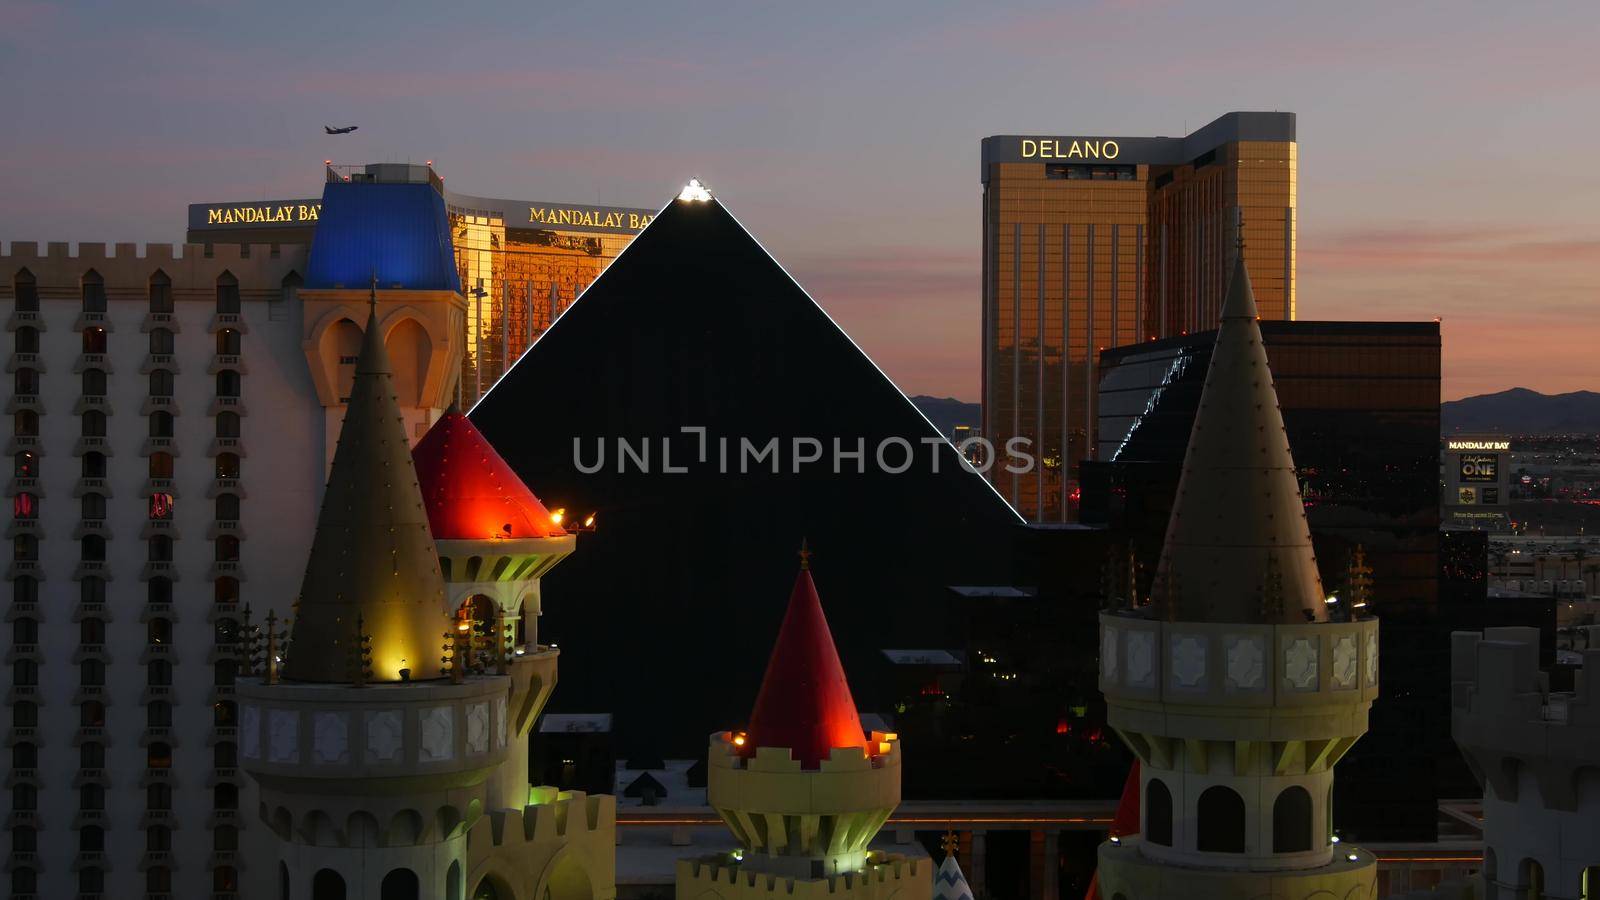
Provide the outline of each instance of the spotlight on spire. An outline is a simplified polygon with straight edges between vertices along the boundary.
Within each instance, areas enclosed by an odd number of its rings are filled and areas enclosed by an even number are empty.
[[[691,178],[685,186],[677,199],[685,201],[699,202],[710,201],[712,196],[708,189],[696,178]]]

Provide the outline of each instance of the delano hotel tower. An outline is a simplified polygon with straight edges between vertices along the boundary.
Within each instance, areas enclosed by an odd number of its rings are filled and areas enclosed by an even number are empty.
[[[1245,260],[1263,318],[1295,318],[1296,143],[1294,113],[1230,112],[1186,137],[1110,137],[1084,134],[991,136],[982,140],[983,222],[983,383],[984,435],[1003,454],[1008,440],[1027,437],[1040,464],[1030,473],[1013,474],[997,464],[990,473],[997,489],[1027,518],[1045,523],[1076,520],[1077,461],[1092,458],[1095,436],[1096,358],[1099,350],[1216,326],[1242,222]]]

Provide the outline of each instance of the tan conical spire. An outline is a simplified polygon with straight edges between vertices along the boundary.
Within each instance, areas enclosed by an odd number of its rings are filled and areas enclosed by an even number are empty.
[[[393,387],[391,366],[380,334],[373,301],[294,619],[293,641],[283,676],[292,680],[341,683],[354,681],[361,657],[358,628],[370,636],[371,681],[398,681],[404,668],[412,680],[441,677],[444,636],[453,623],[444,615],[445,593],[437,553],[414,470],[409,443]]]
[[[1155,591],[1158,616],[1167,620],[1206,622],[1305,622],[1308,613],[1323,619],[1323,596],[1296,474],[1263,343],[1250,283],[1241,252],[1237,256],[1157,572],[1170,589]]]

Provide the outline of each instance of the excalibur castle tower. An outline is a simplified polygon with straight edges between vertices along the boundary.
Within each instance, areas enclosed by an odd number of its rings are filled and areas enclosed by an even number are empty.
[[[1109,840],[1100,847],[1098,877],[1102,895],[1113,899],[1375,897],[1374,856],[1338,843],[1332,831],[1331,794],[1335,764],[1366,730],[1368,710],[1378,691],[1377,620],[1329,621],[1292,459],[1262,341],[1250,280],[1240,253],[1234,268],[1163,548],[1151,604],[1101,614],[1101,688],[1107,700],[1109,722],[1139,758],[1142,802],[1139,833]]]
[[[734,853],[679,861],[676,900],[759,900],[763,898],[856,898],[870,900],[931,897],[931,866],[924,861],[868,850],[868,845],[900,801],[901,761],[898,737],[889,733],[864,734],[859,716],[802,550],[802,565],[746,731],[713,733],[708,752],[708,800],[741,844]]]
[[[261,676],[238,687],[242,765],[260,787],[260,818],[270,832],[257,850],[247,895],[295,900],[464,900],[607,900],[614,896],[614,800],[528,786],[526,737],[556,679],[556,650],[517,642],[518,611],[537,607],[537,577],[572,550],[572,537],[553,525],[534,496],[459,413],[449,412],[416,448],[423,481],[413,462],[373,301],[287,648],[270,619]]]

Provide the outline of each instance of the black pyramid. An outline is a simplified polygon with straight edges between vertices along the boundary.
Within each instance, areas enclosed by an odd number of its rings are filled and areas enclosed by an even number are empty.
[[[622,751],[699,755],[710,731],[743,725],[785,608],[801,539],[807,539],[835,637],[862,712],[887,711],[890,694],[880,651],[887,648],[964,647],[949,585],[1010,583],[1019,519],[947,443],[923,443],[939,435],[896,387],[733,217],[717,201],[676,200],[655,219],[471,411],[470,418],[546,504],[578,516],[597,511],[597,532],[581,537],[578,551],[546,578],[540,639],[563,647],[561,687],[553,701],[565,710],[613,712]],[[758,451],[778,440],[779,473],[769,458],[741,466],[742,439]],[[874,456],[881,441],[890,467],[903,466],[906,454],[896,437],[913,447],[912,467],[899,475],[881,471]],[[635,450],[647,445],[649,471],[619,459],[618,438]],[[863,444],[866,458],[833,466],[835,438],[848,453]],[[815,452],[806,437],[821,442],[822,460],[794,468],[797,457]],[[671,443],[671,466],[687,472],[666,471],[662,441]]]

